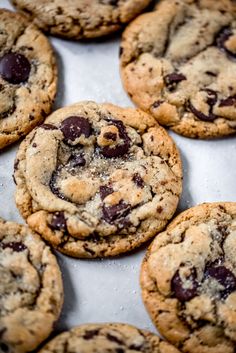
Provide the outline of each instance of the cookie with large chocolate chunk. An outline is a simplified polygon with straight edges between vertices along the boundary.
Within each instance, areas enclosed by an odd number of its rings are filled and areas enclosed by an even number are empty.
[[[208,203],[191,208],[177,216],[169,225],[166,230],[156,237],[150,247],[143,262],[141,273],[141,284],[144,303],[154,323],[164,337],[184,352],[193,353],[215,352],[220,353],[234,353],[236,345],[236,263],[235,259],[236,243],[236,203]]]
[[[34,233],[24,226],[11,222],[6,222],[0,218],[0,352],[7,353],[23,353],[30,352],[34,349],[49,336],[60,313],[63,300],[63,290],[60,270],[55,257],[48,246]]]
[[[106,324],[86,324],[74,328],[67,332],[62,333],[41,349],[39,353],[50,353],[59,352],[68,353],[72,352],[75,353],[124,353],[128,352],[136,353],[140,352],[145,353],[180,353],[179,350],[174,347],[170,344],[161,340],[158,336],[148,331],[139,329],[131,325],[118,323],[108,323]]]
[[[156,6],[156,11],[142,15],[132,22],[124,32],[121,44],[121,73],[125,89],[137,106],[152,114],[160,124],[167,126],[181,135],[194,138],[209,138],[228,135],[236,132],[236,3],[232,0],[223,0],[219,1],[211,0],[163,0]]]
[[[46,37],[33,25],[23,16],[4,9],[0,9],[0,149],[16,141],[29,132],[37,125],[43,121],[50,112],[56,92],[57,76],[57,70],[54,55],[51,47]]]
[[[52,1],[44,0],[12,0],[12,3],[41,29],[51,34],[60,36],[66,38],[80,39],[83,38],[93,38],[103,36],[114,32],[120,29],[139,14],[150,4],[151,0],[76,0],[56,0]]]
[[[60,109],[47,118],[45,123],[30,133],[20,147],[17,157],[15,176],[17,186],[16,197],[17,206],[31,228],[35,230],[60,251],[76,257],[100,257],[117,255],[135,248],[152,237],[165,226],[176,210],[182,186],[182,174],[181,161],[176,146],[165,130],[156,123],[155,119],[140,110],[119,108],[110,104],[97,104],[93,102],[81,102],[81,103]]]

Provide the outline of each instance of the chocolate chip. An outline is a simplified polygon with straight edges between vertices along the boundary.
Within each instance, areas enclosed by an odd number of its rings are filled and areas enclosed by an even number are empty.
[[[236,96],[231,96],[227,98],[220,101],[219,107],[224,107],[235,106],[236,104]]]
[[[117,137],[118,136],[114,133],[110,132],[105,132],[103,136],[105,137],[105,139],[109,140],[116,141]]]
[[[207,94],[207,104],[211,107],[212,107],[216,104],[218,97],[217,92],[211,89],[204,89],[203,92],[204,90]],[[211,112],[212,114],[212,111]]]
[[[85,166],[86,164],[86,160],[82,154],[78,154],[80,155],[74,155],[70,158],[69,162],[71,167],[78,167]]]
[[[57,179],[60,171],[62,167],[63,166],[59,166],[52,174],[49,184],[49,186],[53,194],[55,195],[59,198],[63,200],[69,201],[60,191],[58,186],[57,185]]]
[[[232,272],[230,270],[223,266],[220,266],[216,267],[207,267],[205,273],[206,277],[211,277],[217,280],[224,288],[221,292],[221,297],[225,299],[228,295],[236,290],[236,278]]]
[[[206,71],[205,73],[210,76],[215,77],[217,77],[217,74],[211,71]]]
[[[51,124],[43,124],[38,127],[45,129],[43,130],[57,130],[57,127]]]
[[[14,171],[17,171],[18,170],[18,166],[20,161],[19,159],[15,159],[14,164]]]
[[[0,352],[6,353],[10,352],[9,347],[8,345],[4,343],[0,343]]]
[[[86,340],[89,340],[93,338],[98,335],[99,331],[99,329],[95,329],[93,330],[86,330],[84,336],[83,334],[83,338]]]
[[[27,249],[27,247],[21,242],[10,242],[8,243],[1,243],[0,246],[3,250],[4,249],[9,248],[16,252],[21,252]]]
[[[121,145],[120,143],[113,147],[106,146],[102,148],[101,147],[101,152],[104,157],[107,158],[114,158],[121,157],[127,153],[129,149],[130,145],[130,139],[127,133],[124,125],[122,121],[116,120],[109,120],[110,123],[118,128],[119,134],[120,139],[124,141],[123,142]]]
[[[170,74],[169,74],[164,77],[164,81],[167,87],[171,90],[175,88],[176,88],[177,84],[184,80],[187,80],[186,76],[181,73],[174,72]]]
[[[133,176],[132,181],[140,188],[144,188],[144,182],[140,175],[141,174],[135,173]]]
[[[191,288],[185,288],[181,278],[179,274],[179,271],[177,270],[171,281],[171,289],[178,300],[182,302],[191,300],[193,298],[197,295],[198,284],[197,279],[197,275],[196,270],[194,267],[191,271],[191,275],[187,278],[186,279],[188,282],[191,281]]]
[[[123,53],[123,47],[120,46],[119,51],[119,57],[121,57]]]
[[[55,213],[54,213],[51,220],[50,227],[55,230],[66,231],[67,229],[66,220],[64,214],[64,212],[60,211]]]
[[[100,194],[101,200],[104,200],[108,195],[113,193],[114,191],[112,187],[104,185],[105,186],[100,186]]]
[[[85,137],[89,137],[91,134],[91,126],[89,122],[86,118],[78,116],[71,116],[63,121],[61,125],[61,130],[64,136],[65,142],[70,144],[69,141],[73,142],[83,134]]]
[[[125,343],[117,337],[109,333],[106,335],[107,339],[111,341],[119,344],[122,345]]]
[[[157,100],[159,101],[155,101],[152,105],[153,108],[157,108],[162,104],[164,103],[164,100]]]
[[[125,353],[125,350],[122,348],[115,348],[115,349],[114,353]]]
[[[225,52],[229,58],[235,59],[236,57],[236,53],[231,52],[227,47],[226,49],[225,43],[233,34],[233,33],[230,27],[224,27],[217,35],[216,40],[216,44],[217,46],[220,50]]]
[[[103,216],[104,220],[108,223],[112,224],[118,220],[127,216],[130,211],[131,207],[130,205],[121,200],[118,204],[110,206],[105,206],[104,204],[102,208]]]
[[[28,60],[24,55],[17,53],[8,53],[1,57],[0,60],[0,74],[4,80],[8,81],[9,83],[16,84],[22,83],[27,81],[29,77],[31,66]]]
[[[195,108],[191,103],[190,101],[188,104],[188,106],[189,110],[200,120],[208,122],[210,122],[214,121],[217,117],[216,115],[210,112],[209,111],[209,115],[206,115],[200,111]]]

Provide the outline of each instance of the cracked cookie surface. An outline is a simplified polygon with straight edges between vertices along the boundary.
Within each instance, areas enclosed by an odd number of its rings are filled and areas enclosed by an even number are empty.
[[[34,233],[24,226],[11,222],[6,222],[0,218],[0,328],[0,352],[9,353],[25,353],[31,351],[47,338],[53,329],[53,325],[59,316],[62,305],[63,297],[63,291],[60,271],[55,257],[51,252],[50,248]]]
[[[37,124],[41,123],[50,112],[53,101],[56,93],[57,75],[56,65],[54,55],[48,40],[36,27],[29,23],[27,19],[20,15],[4,9],[0,9],[0,149],[14,142],[32,130]]]
[[[170,344],[161,340],[159,337],[147,331],[138,329],[139,328],[125,324],[109,323],[107,324],[86,324],[72,329],[56,337],[43,348],[41,349],[39,353],[73,353],[134,353],[138,352],[147,353],[180,353],[179,350],[174,347]]]
[[[17,186],[16,197],[17,206],[31,228],[35,230],[60,251],[76,257],[96,257],[111,256],[132,250],[152,237],[165,226],[176,210],[182,187],[182,173],[181,162],[178,151],[174,143],[163,128],[159,126],[153,118],[140,110],[120,108],[109,104],[97,104],[93,102],[81,102],[81,103],[60,109],[47,118],[44,124],[30,133],[20,146],[15,165],[15,178]]]
[[[236,341],[235,329],[236,325],[236,264],[235,260],[236,240],[236,203],[213,203],[211,204],[203,204],[192,208],[182,213],[171,222],[165,232],[160,233],[154,240],[147,253],[142,266],[141,277],[141,284],[144,303],[154,323],[164,337],[182,351],[190,353],[235,353]]]
[[[32,20],[43,30],[52,34],[61,36],[67,38],[79,39],[84,38],[93,38],[98,37],[112,33],[122,28],[124,24],[130,21],[144,10],[151,1],[152,0],[78,0],[52,0],[54,1],[43,0],[39,1],[35,0],[12,0],[12,3]]]
[[[132,22],[124,32],[121,44],[121,73],[124,86],[133,101],[141,108],[149,112],[163,125],[168,126],[176,132],[185,136],[195,138],[209,138],[228,135],[236,132],[236,14],[236,5],[234,1],[228,0],[217,1],[213,0],[163,0],[156,6],[156,11],[142,15]]]

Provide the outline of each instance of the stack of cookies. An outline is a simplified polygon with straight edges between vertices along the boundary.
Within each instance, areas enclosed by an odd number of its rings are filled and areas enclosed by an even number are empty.
[[[143,15],[137,16],[150,4],[151,0],[67,0],[42,1],[28,0],[12,0],[18,13],[0,8],[0,148],[3,154],[6,147],[23,137],[15,158],[14,171],[16,205],[27,226],[0,219],[0,353],[127,353],[234,353],[236,349],[236,264],[234,257],[236,246],[236,202],[207,203],[188,209],[172,220],[181,197],[183,173],[180,152],[165,126],[181,135],[193,138],[209,138],[225,136],[236,133],[236,3],[232,0],[162,0]],[[54,250],[75,258],[106,258],[128,253],[154,238],[143,260],[141,271],[141,285],[143,300],[152,321],[163,337],[124,323],[86,324],[76,327],[53,338],[47,338],[52,334],[63,305],[63,281]],[[132,20],[122,35],[120,50],[120,70],[124,88],[138,108],[122,108],[112,104],[84,101],[53,111],[53,104],[57,90],[57,66],[53,50],[46,36],[41,31],[67,39],[82,40],[104,36],[119,30]]]

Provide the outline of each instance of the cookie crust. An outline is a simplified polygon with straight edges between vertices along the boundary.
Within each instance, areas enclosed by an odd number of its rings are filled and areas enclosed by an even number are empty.
[[[164,337],[182,351],[190,353],[206,353],[211,352],[224,353],[233,353],[235,349],[235,314],[236,299],[235,262],[234,257],[235,245],[236,203],[215,203],[203,204],[189,209],[178,216],[170,223],[165,232],[160,233],[151,244],[143,262],[141,272],[141,280],[142,294],[145,305],[154,323]]]
[[[39,353],[50,353],[57,352],[70,353],[106,353],[129,352],[136,353],[134,352],[153,353],[179,353],[179,350],[168,343],[163,341],[157,336],[147,331],[139,329],[131,325],[118,323],[109,323],[105,324],[87,324],[74,328],[67,332],[63,333],[55,338],[39,351]]]
[[[0,109],[0,149],[13,143],[32,130],[37,125],[43,121],[50,112],[56,92],[57,84],[57,70],[55,58],[52,48],[47,38],[33,25],[29,22],[25,16],[4,9],[0,9]],[[12,74],[19,75],[19,68],[30,70],[27,75],[19,80],[19,76],[16,77]],[[23,59],[23,63],[19,63],[19,56]],[[16,62],[8,64],[10,59]],[[21,68],[23,64],[29,66]]]
[[[75,257],[97,257],[112,256],[132,250],[155,235],[169,221],[176,209],[182,187],[182,170],[180,156],[174,143],[163,128],[158,125],[153,118],[140,110],[120,108],[110,104],[97,104],[93,102],[82,102],[54,112],[43,125],[32,132],[21,144],[15,164],[16,202],[20,212],[31,228],[35,230],[60,251]],[[72,125],[75,117],[80,127]],[[82,133],[76,141],[76,133],[83,130]]]
[[[25,353],[31,351],[47,338],[53,329],[53,325],[58,318],[62,307],[63,297],[63,288],[60,270],[55,257],[51,252],[50,248],[41,240],[39,236],[31,231],[27,227],[11,222],[7,222],[0,218],[0,272],[1,276],[0,287],[0,352]]]
[[[72,0],[62,1],[64,0],[56,0],[49,2],[46,0],[42,0],[39,2],[35,0],[13,0],[12,3],[31,20],[41,29],[51,34],[71,39],[94,38],[110,34],[122,28],[124,24],[130,21],[143,11],[152,0],[120,0],[116,1],[112,0],[92,0],[94,1],[82,0],[78,1]]]
[[[215,1],[211,0],[202,0],[198,1],[190,0],[163,0],[156,6],[156,11],[139,16],[127,28],[123,34],[121,45],[121,74],[124,87],[135,104],[140,108],[152,114],[161,124],[169,127],[179,134],[194,138],[210,138],[234,134],[236,130],[236,116],[235,112],[236,100],[236,83],[235,79],[236,65],[235,61],[236,53],[235,41],[236,35],[236,7],[234,2],[230,0]]]

